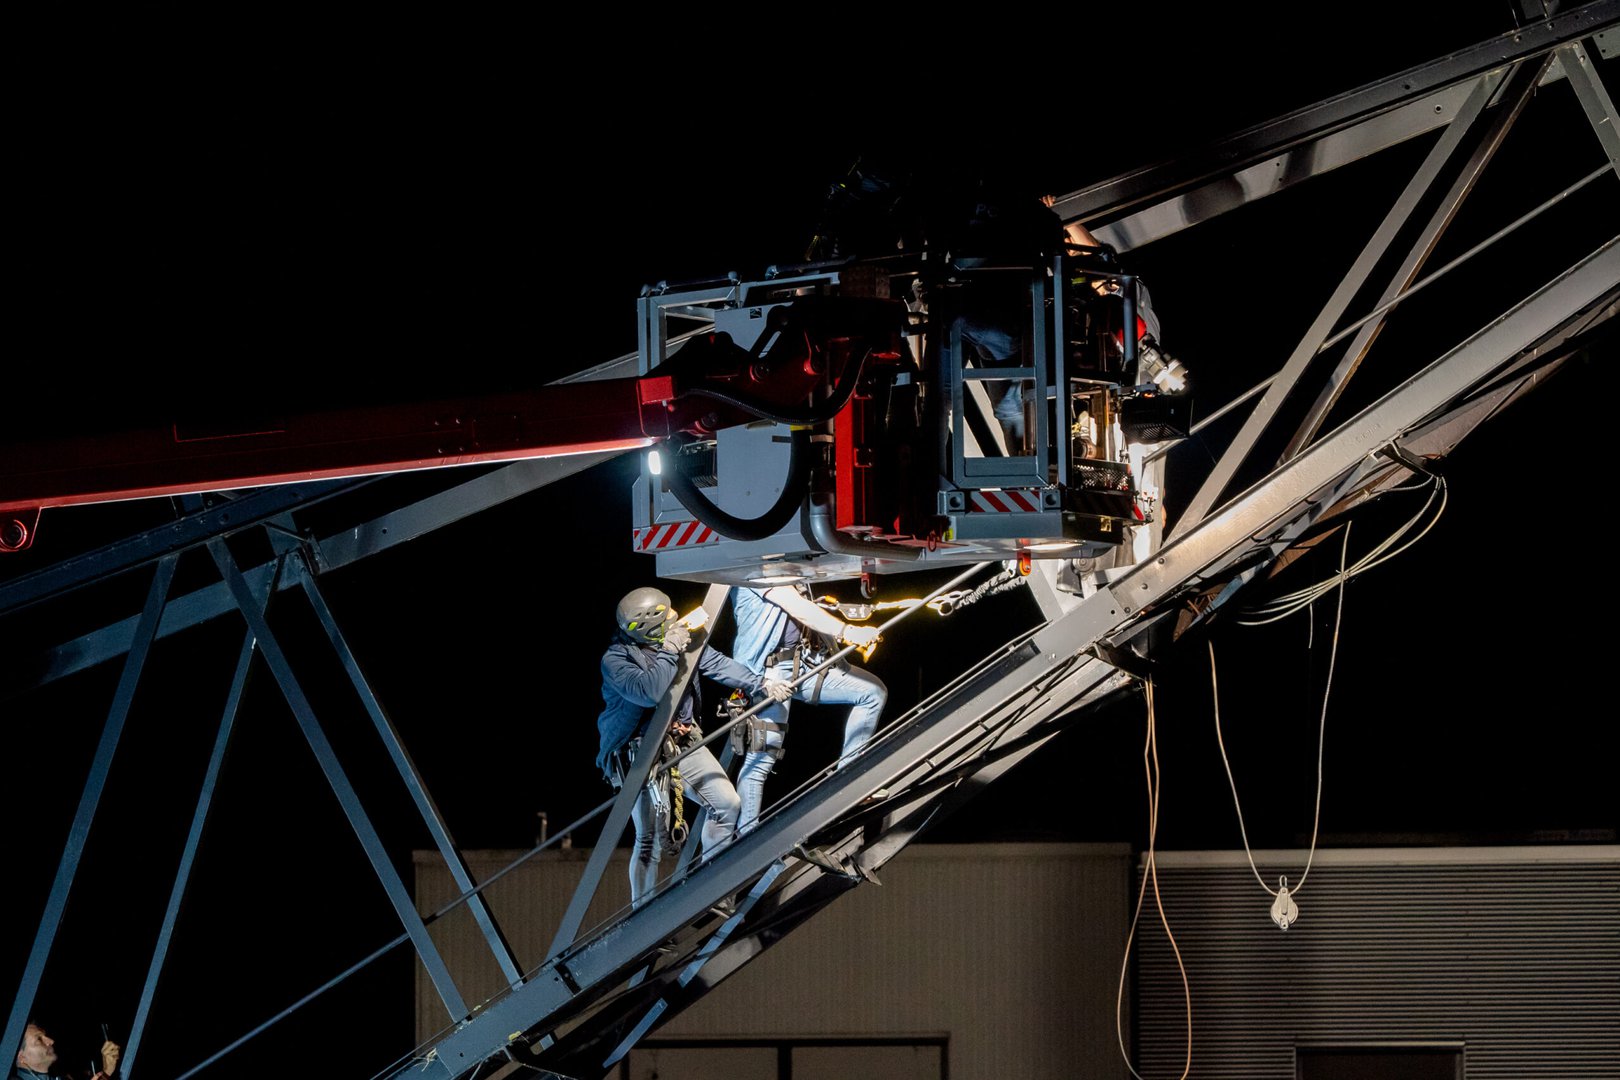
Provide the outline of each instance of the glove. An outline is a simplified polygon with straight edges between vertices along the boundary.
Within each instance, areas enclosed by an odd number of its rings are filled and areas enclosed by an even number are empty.
[[[775,702],[780,703],[788,701],[794,695],[794,689],[789,682],[766,677],[763,683],[762,689],[765,695]]]
[[[675,623],[666,628],[661,646],[663,650],[675,653],[680,653],[685,651],[690,642],[691,634],[690,629],[679,623]]]
[[[868,648],[876,643],[880,635],[878,628],[874,627],[847,624],[840,639],[842,644],[855,646],[861,648]]]

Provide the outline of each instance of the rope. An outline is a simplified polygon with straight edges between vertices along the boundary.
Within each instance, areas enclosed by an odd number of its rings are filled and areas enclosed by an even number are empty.
[[[1302,890],[1312,864],[1319,834],[1320,812],[1324,774],[1325,722],[1335,667],[1342,618],[1344,585],[1348,578],[1346,563],[1350,528],[1347,522],[1341,550],[1341,565],[1338,577],[1339,593],[1326,687],[1324,689],[1320,719],[1317,770],[1317,787],[1312,835],[1306,866],[1298,884],[1290,890],[1285,877],[1280,888],[1295,896]],[[1208,644],[1210,658],[1216,732],[1218,744],[1233,796],[1246,855],[1252,871],[1263,889],[1275,899],[1281,894],[1266,884],[1255,863],[1244,824],[1239,798],[1221,731],[1213,641]]]
[[[680,779],[680,770],[675,766],[669,766],[669,837],[678,848],[687,841],[687,793]],[[676,743],[672,738],[664,743],[672,754],[676,749]]]
[[[1146,740],[1143,755],[1149,801],[1148,849],[1140,887],[1122,961],[1116,996],[1116,1034],[1121,1054],[1132,1076],[1139,1080],[1143,1080],[1131,1061],[1123,1036],[1122,1017],[1123,993],[1130,955],[1148,884],[1151,878],[1158,915],[1174,954],[1183,984],[1187,1026],[1186,1057],[1180,1080],[1185,1080],[1190,1073],[1192,1044],[1192,1009],[1189,983],[1183,959],[1164,911],[1156,871],[1155,851],[1159,796],[1162,777],[1157,755],[1156,726],[1152,679],[1145,681],[1147,708]]]
[[[947,613],[960,610],[990,596],[996,595],[1027,586],[1027,579],[1014,567],[1009,567],[967,593],[951,605]]]
[[[914,598],[859,604],[845,604],[828,595],[816,598],[814,602],[837,612],[847,621],[863,622],[877,612],[893,610],[908,610],[921,606],[928,607],[942,617],[948,616],[984,598],[1025,586],[1027,580],[1014,565],[1004,569],[996,575],[972,590],[956,589],[942,594],[937,593],[927,600]]]
[[[1236,620],[1241,626],[1257,626],[1280,620],[1301,610],[1348,580],[1401,554],[1424,537],[1433,528],[1445,511],[1449,500],[1449,489],[1443,477],[1436,476],[1431,479],[1430,495],[1418,512],[1354,564],[1342,569],[1339,574],[1304,588],[1284,595],[1268,603],[1242,609],[1237,613]],[[1437,497],[1439,502],[1428,522],[1416,534],[1398,547],[1394,546],[1412,530],[1435,503]]]
[[[668,774],[671,790],[671,808],[670,837],[677,846],[683,844],[689,831],[684,818],[684,785],[678,768],[671,767]]]

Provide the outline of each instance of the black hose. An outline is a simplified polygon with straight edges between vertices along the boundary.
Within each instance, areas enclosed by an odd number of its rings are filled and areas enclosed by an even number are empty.
[[[775,534],[798,512],[808,490],[811,456],[806,428],[832,419],[846,406],[854,394],[873,347],[852,349],[828,397],[817,404],[796,408],[704,384],[683,388],[677,397],[699,396],[717,400],[761,419],[793,426],[789,473],[777,503],[756,519],[741,519],[720,509],[676,466],[670,469],[668,485],[682,506],[701,523],[728,538],[746,541],[760,540]],[[817,330],[832,308],[811,297],[773,311],[771,324],[749,355],[750,362],[770,359],[759,351],[761,344],[779,342],[783,335]],[[669,359],[677,373],[702,367],[705,348],[738,351],[728,335],[718,334],[709,339],[695,339]],[[895,315],[887,301],[838,306],[839,315],[853,311],[863,316],[866,334],[889,323]]]
[[[736,407],[763,419],[790,425],[812,425],[831,419],[848,403],[856,388],[864,361],[871,354],[869,349],[860,353],[852,353],[829,397],[820,403],[796,410],[771,402],[730,391],[706,386],[697,386],[684,389],[677,397],[699,396],[711,398]]]
[[[773,535],[786,525],[798,512],[803,502],[808,485],[811,457],[808,430],[795,430],[791,433],[789,470],[782,492],[775,504],[758,517],[751,519],[739,518],[720,509],[680,469],[673,454],[667,476],[668,486],[682,506],[702,524],[727,538],[744,541],[761,540]]]
[[[923,550],[884,540],[857,540],[839,531],[836,525],[832,490],[820,490],[810,492],[808,514],[812,536],[819,547],[828,553],[841,554],[863,559],[887,559],[897,561],[916,561],[922,558]]]
[[[802,334],[821,342],[832,336],[863,343],[884,341],[901,330],[901,308],[889,300],[820,297],[806,297],[773,309],[765,331],[743,357],[728,335],[717,335],[709,347],[728,354],[729,361],[746,363],[773,362],[772,352],[792,337]],[[826,400],[806,406],[795,407],[763,399],[732,389],[719,388],[700,378],[693,386],[682,385],[677,397],[700,396],[719,401],[760,418],[791,425],[814,425],[830,419],[846,406],[857,388],[865,362],[871,357],[875,345],[867,344],[852,349]],[[701,374],[704,358],[703,346],[693,352],[693,341],[670,358],[678,372]]]

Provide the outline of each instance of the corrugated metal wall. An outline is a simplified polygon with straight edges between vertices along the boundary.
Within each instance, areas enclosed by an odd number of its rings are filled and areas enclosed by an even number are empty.
[[[1271,899],[1260,889],[1242,853],[1159,854],[1158,877],[1166,913],[1188,970],[1192,995],[1194,1076],[1294,1079],[1296,1044],[1462,1043],[1468,1080],[1620,1077],[1620,847],[1514,849],[1404,849],[1396,851],[1319,851],[1299,901],[1300,921],[1280,932],[1268,917]],[[1184,1058],[1186,1019],[1182,984],[1149,891],[1139,932],[1140,1071],[1146,1076],[1179,1076]],[[1256,861],[1272,888],[1281,872],[1297,880],[1306,852],[1256,852]]]
[[[1127,1077],[1114,1042],[1114,997],[1128,914],[1131,854],[1125,846],[1065,845],[919,845],[909,847],[881,871],[882,886],[863,885],[849,893],[657,1032],[659,1036],[949,1035],[949,1069],[952,1079]],[[583,863],[564,854],[517,871],[492,888],[494,910],[526,969],[539,963]],[[469,1001],[482,1001],[501,985],[485,946],[468,918],[436,923],[433,932]],[[437,855],[417,855],[418,908],[432,911],[455,895]],[[424,975],[418,973],[418,1033],[424,1037],[445,1025],[445,1015]],[[611,866],[594,918],[625,901],[623,858]],[[476,877],[484,879],[510,859],[507,853],[476,853],[468,857]]]
[[[1278,931],[1242,853],[1160,853],[1160,891],[1189,970],[1193,994],[1195,1075],[1207,1077],[1294,1078],[1296,1045],[1462,1044],[1469,1080],[1497,1077],[1620,1077],[1620,847],[1318,851],[1293,929]],[[952,1077],[1124,1077],[1113,1036],[1114,992],[1131,904],[1127,850],[1071,845],[914,845],[883,870],[884,885],[857,888],[658,1032],[659,1036],[949,1035]],[[1137,942],[1140,1062],[1144,1076],[1179,1076],[1186,1042],[1183,990],[1149,897]],[[586,856],[565,851],[509,876],[492,888],[494,908],[526,969],[539,964]],[[432,929],[468,1000],[485,1001],[502,983],[471,920],[458,912]],[[418,907],[432,911],[454,896],[437,855],[418,856]],[[622,856],[612,867],[588,922],[604,917],[627,899]],[[418,974],[418,1031],[424,1037],[442,1027],[446,1018],[425,976]],[[1267,879],[1304,867],[1305,852],[1258,852]],[[511,858],[501,852],[470,855],[474,875],[486,878]]]

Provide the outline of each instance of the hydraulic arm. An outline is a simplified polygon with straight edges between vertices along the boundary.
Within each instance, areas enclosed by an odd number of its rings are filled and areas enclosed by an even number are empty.
[[[42,508],[254,487],[303,481],[647,447],[676,436],[711,438],[720,427],[766,417],[806,423],[831,415],[848,396],[872,348],[870,328],[887,313],[864,304],[801,310],[751,351],[740,348],[723,332],[698,335],[657,370],[638,377],[542,386],[525,392],[343,410],[291,412],[240,423],[176,418],[155,426],[0,444],[0,550],[15,551],[29,546]]]

